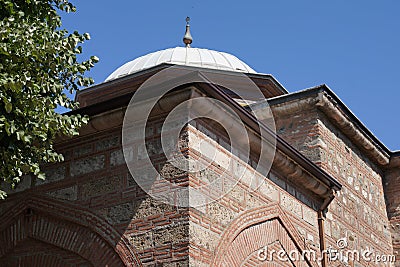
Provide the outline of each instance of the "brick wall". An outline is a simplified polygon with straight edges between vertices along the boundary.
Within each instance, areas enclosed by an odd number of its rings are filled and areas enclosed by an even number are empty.
[[[105,229],[101,238],[107,239],[114,230],[114,237],[106,243],[115,254],[122,249],[117,246],[121,239],[126,241],[127,250],[132,250],[143,266],[186,266],[188,261],[189,224],[187,208],[178,208],[155,200],[142,191],[130,174],[124,160],[121,143],[121,127],[113,129],[89,135],[77,137],[58,144],[57,149],[65,155],[65,161],[59,164],[47,166],[45,170],[48,178],[44,181],[32,179],[31,183],[20,185],[20,193],[11,194],[6,201],[0,203],[0,211],[3,220],[0,224],[3,230],[2,235],[5,235],[4,228],[10,221],[15,220],[13,210],[17,204],[25,201],[31,196],[42,196],[50,203],[59,202],[61,206],[70,205],[75,212],[84,211],[96,217],[110,228]],[[61,256],[66,264],[71,261],[71,266],[77,266],[86,262],[82,259],[81,251],[74,251],[77,255],[73,257],[68,257],[70,249],[68,243],[61,245],[51,238],[45,241],[42,247],[36,246],[36,250],[30,250],[31,234],[24,238],[18,238],[23,245],[22,250],[19,246],[3,252],[0,262],[2,266],[12,266],[16,262],[25,261],[40,262],[39,258],[47,255],[56,267]],[[164,156],[160,151],[159,143],[152,140],[159,139],[160,132],[156,130],[161,127],[163,116],[154,118],[148,122],[148,144],[154,146],[151,158],[157,165],[159,169],[169,169]],[[66,234],[66,227],[62,222],[78,227],[76,231],[78,235],[81,227],[86,227],[85,222],[77,220],[73,212],[64,217],[56,217],[55,227]],[[86,243],[87,248],[91,250],[94,255],[86,266],[105,266],[108,262],[96,260],[93,264],[93,258],[101,259],[104,255],[104,248],[100,248],[96,251],[96,247]],[[45,253],[37,253],[40,249],[46,246],[61,246],[60,252],[49,250]],[[133,148],[132,156],[137,157],[140,153]],[[18,231],[25,232],[27,227],[22,224]],[[33,206],[32,210],[36,214],[42,212]],[[92,225],[93,231],[97,231],[97,225]],[[117,262],[108,266],[119,266]],[[43,214],[45,218],[51,216]],[[28,202],[27,207],[32,207]],[[126,260],[124,264],[130,263]]]
[[[227,138],[215,125],[211,125],[203,120],[197,120],[189,126],[189,142],[190,156],[197,159],[200,153],[198,143],[207,142],[217,149],[219,154],[224,154],[232,161],[231,165],[209,160],[205,165],[211,164],[205,171],[191,173],[190,180],[195,184],[206,184],[212,182],[221,184],[214,192],[205,192],[205,194],[218,195],[222,197],[201,207],[190,209],[190,248],[189,252],[191,266],[209,266],[212,262],[218,266],[224,262],[229,266],[238,266],[247,262],[247,257],[251,257],[256,250],[268,245],[273,241],[288,240],[285,249],[290,249],[292,239],[288,238],[289,235],[298,235],[298,243],[319,253],[319,242],[317,216],[318,201],[298,186],[291,184],[287,177],[282,177],[272,172],[266,177],[254,171],[252,162],[248,163],[236,156],[231,154]],[[254,210],[258,211],[266,207],[273,207],[271,212],[276,212],[281,208],[288,223],[293,227],[292,232],[289,233],[279,229],[278,224],[273,227],[269,224],[278,222],[269,217],[264,220],[261,214],[257,215],[261,229],[240,233],[242,237],[232,246],[227,247],[221,239],[221,235],[234,229],[240,229],[245,223],[241,220],[246,213]],[[258,189],[254,191],[251,187],[251,179],[254,175],[262,181]],[[230,253],[239,254],[242,256],[232,262],[229,258]],[[246,170],[244,176],[240,179],[237,175],[244,167]],[[271,233],[272,227],[276,233],[275,240]],[[253,264],[260,264],[260,262],[253,259]],[[231,185],[239,180],[236,186]],[[212,261],[218,258],[218,262]]]
[[[390,225],[389,229],[391,233],[392,237],[394,253],[400,259],[400,196],[399,198],[400,190],[400,169],[398,166],[394,166],[387,171],[385,175],[384,186],[385,184],[385,194],[387,205],[387,210],[390,221]],[[400,266],[400,262],[398,262],[396,266]]]
[[[246,168],[248,177],[229,191],[225,197],[200,208],[179,208],[158,202],[142,191],[130,174],[124,160],[121,143],[121,127],[94,134],[80,137],[58,144],[58,150],[66,156],[64,162],[46,167],[47,180],[43,181],[32,179],[29,184],[20,185],[21,192],[10,195],[8,199],[0,205],[0,210],[4,221],[1,225],[10,225],[7,221],[15,220],[13,210],[18,202],[23,202],[29,195],[45,198],[46,203],[59,203],[61,211],[68,204],[72,213],[47,215],[38,207],[27,205],[35,215],[47,219],[43,221],[44,225],[53,225],[57,230],[48,230],[54,234],[60,232],[80,232],[80,223],[87,224],[74,217],[74,212],[83,211],[98,217],[110,229],[115,231],[112,244],[118,243],[120,239],[125,239],[127,246],[133,250],[143,266],[188,266],[209,266],[214,258],[222,232],[231,227],[233,222],[244,212],[277,203],[286,210],[287,222],[299,236],[297,242],[318,250],[317,216],[315,210],[317,201],[277,174],[271,174],[267,179],[258,173],[263,183],[256,192],[249,192],[249,182],[253,173],[252,165],[232,156],[228,150],[230,147],[225,133],[215,128],[210,129],[208,123],[198,120],[186,129],[187,135],[182,132],[182,140],[190,149],[192,157],[196,157],[196,148],[200,142],[205,140],[217,146],[221,154],[235,161],[236,168]],[[24,246],[9,248],[0,259],[1,264],[12,266],[15,262],[49,260],[56,266],[60,258],[74,266],[81,264],[91,265],[95,259],[98,267],[105,255],[114,255],[113,248],[106,254],[103,249],[97,249],[89,262],[77,248],[73,258],[66,241],[44,240],[42,247],[31,242],[32,234],[19,239]],[[160,146],[160,131],[164,117],[160,116],[149,121],[147,128],[147,145],[152,161],[160,172],[173,178],[188,177],[187,173],[178,171],[167,162]],[[211,167],[190,175],[190,182],[219,179],[222,170],[217,160]],[[221,181],[223,190],[236,181],[234,170],[228,170]],[[61,246],[65,249],[42,251],[46,246]],[[133,145],[132,157],[140,156],[140,151],[135,150]],[[106,238],[109,230],[105,229],[99,239]],[[268,217],[265,221],[283,219],[280,217]],[[26,227],[22,223],[19,231],[24,232]],[[260,247],[269,244],[253,242]],[[75,238],[68,241],[79,244]],[[92,235],[88,230],[87,235]],[[288,235],[282,232],[282,236]]]
[[[277,132],[286,140],[311,160],[337,179],[343,186],[342,190],[338,192],[336,198],[330,206],[326,216],[325,233],[328,237],[328,244],[334,247],[336,240],[347,237],[349,248],[357,250],[371,248],[379,254],[392,254],[391,240],[382,183],[383,175],[383,170],[370,160],[343,132],[330,121],[326,115],[315,106],[306,106],[286,114],[281,112],[286,105],[290,105],[294,102],[287,102],[272,107],[276,123]]]

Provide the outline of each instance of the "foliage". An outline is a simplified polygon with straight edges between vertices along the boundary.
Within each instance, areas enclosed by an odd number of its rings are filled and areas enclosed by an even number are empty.
[[[40,166],[44,163],[63,161],[63,156],[54,150],[53,144],[57,135],[77,135],[79,127],[88,120],[87,116],[60,114],[55,111],[57,106],[73,109],[77,108],[78,104],[69,98],[66,93],[74,93],[81,87],[93,84],[93,79],[83,76],[99,59],[93,56],[89,60],[81,62],[77,61],[77,55],[82,53],[81,43],[90,39],[89,33],[81,34],[76,32],[69,34],[67,30],[61,29],[61,18],[57,11],[73,12],[77,9],[66,0],[0,0],[0,124],[0,181],[4,189],[5,182],[10,184],[13,189],[25,174],[32,174],[41,179],[45,178]],[[0,197],[5,198],[5,193],[0,188]]]

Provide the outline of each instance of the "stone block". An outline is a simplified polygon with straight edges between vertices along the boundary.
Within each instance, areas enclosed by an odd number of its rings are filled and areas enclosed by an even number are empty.
[[[189,242],[189,229],[188,222],[181,222],[179,223],[173,223],[163,226],[154,228],[152,231],[153,235],[153,240],[155,248],[156,247],[162,246],[170,244],[177,244]]]
[[[147,250],[145,249],[150,249],[154,248],[152,233],[151,231],[146,231],[148,232],[142,232],[137,234],[133,234],[129,235],[129,239],[134,248],[140,251]]]
[[[59,199],[72,201],[77,200],[78,191],[77,189],[77,185],[75,185],[70,187],[48,192],[47,195]]]
[[[74,161],[70,163],[70,173],[72,177],[96,171],[104,168],[105,164],[105,156],[103,155],[97,155],[95,156],[89,157]]]
[[[111,148],[116,147],[120,145],[120,137],[118,136],[112,136],[112,137],[96,142],[96,151],[101,151],[106,150]]]
[[[282,194],[281,197],[280,203],[282,206],[284,208],[290,212],[291,212],[301,218],[302,218],[302,208],[300,203],[294,198],[288,195],[286,195]]]
[[[263,206],[266,204],[265,201],[261,200],[261,199],[250,192],[249,191],[246,195],[246,209],[250,209]]]
[[[66,170],[65,166],[53,166],[55,167],[51,167],[44,170],[46,176],[45,180],[37,179],[36,180],[36,185],[40,185],[58,181],[63,180],[66,176]]]
[[[264,181],[259,188],[259,192],[265,196],[269,198],[274,201],[278,201],[279,199],[279,193],[278,189],[269,182],[265,180]]]
[[[220,238],[220,236],[214,232],[210,230],[191,222],[189,226],[189,232],[190,242],[195,244],[196,246],[204,248],[210,251],[215,251],[217,245]]]
[[[83,199],[89,198],[94,196],[103,195],[105,198],[108,192],[109,193],[113,191],[119,190],[121,182],[121,177],[119,176],[112,176],[108,177],[105,177],[88,182],[82,185],[80,188],[81,195]]]
[[[106,216],[107,220],[112,224],[128,223],[129,222],[133,219],[137,205],[137,203],[130,201],[131,202],[120,203],[122,204],[115,205],[107,209]]]
[[[138,200],[134,203],[136,208],[132,214],[131,213],[131,218],[134,219],[142,219],[152,215],[161,214],[167,212],[177,211],[175,210],[177,209],[173,206],[157,201],[150,197],[146,197],[148,198]]]
[[[229,190],[227,194],[228,197],[230,197],[240,203],[244,203],[245,199],[245,195],[246,195],[245,191],[242,187],[237,184],[236,185],[232,184],[227,188]],[[225,182],[227,180],[226,178]]]
[[[124,155],[122,149],[121,150],[117,150],[110,153],[110,166],[112,166],[112,167],[120,165],[125,164],[125,160]]]
[[[236,215],[236,213],[232,210],[219,203],[218,201],[214,201],[207,206],[208,210],[208,216],[209,214],[211,220],[217,222],[221,223],[222,225],[226,225],[234,219]]]
[[[318,223],[317,218],[317,212],[307,207],[304,206],[302,207],[303,211],[303,218],[305,221],[313,226],[317,226]]]
[[[156,155],[159,155],[163,153],[163,149],[162,147],[161,140],[159,139],[154,139],[156,140],[147,141],[146,144],[147,153],[149,157]],[[146,156],[146,154],[143,155]]]

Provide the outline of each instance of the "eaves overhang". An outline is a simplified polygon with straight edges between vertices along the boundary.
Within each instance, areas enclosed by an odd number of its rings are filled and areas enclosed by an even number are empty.
[[[331,121],[340,128],[343,133],[365,153],[366,153],[373,162],[377,163],[381,166],[385,166],[388,164],[393,152],[388,149],[358,118],[343,102],[327,85],[323,84],[315,87],[284,95],[271,98],[267,100],[271,107],[285,106],[286,112],[293,112],[296,110],[304,110],[306,106],[317,108],[325,114],[328,118]],[[291,108],[289,107],[290,103],[294,103]],[[279,108],[276,108],[277,112],[280,113]]]
[[[188,71],[211,72],[219,75],[224,76],[228,79],[233,76],[241,75],[245,75],[251,79],[261,90],[265,96],[267,98],[288,94],[288,92],[271,74],[249,73],[240,73],[223,70],[218,70],[189,66],[184,66],[166,63],[164,63],[154,67],[124,76],[89,87],[77,92],[75,100],[80,103],[81,108],[98,103],[126,94],[136,89],[148,79],[155,74],[168,68],[175,67],[188,70]]]
[[[241,106],[235,101],[227,95],[217,86],[208,83],[204,83],[199,86],[205,90],[207,94],[228,104],[235,111],[236,111],[243,123],[249,127],[255,132],[261,135],[261,132],[270,136],[259,136],[268,140],[271,138],[276,138],[276,148],[280,153],[276,154],[276,159],[277,157],[281,160],[286,162],[282,165],[286,169],[293,168],[293,172],[298,172],[299,175],[306,175],[308,174],[318,180],[318,183],[325,186],[328,190],[324,194],[325,197],[331,193],[331,190],[337,191],[341,190],[342,186],[338,181],[298,151],[281,137],[278,135],[267,126],[261,122],[249,111],[245,108]],[[287,159],[292,160],[297,166],[295,167],[288,162]],[[301,166],[301,170],[296,168]],[[314,187],[318,187],[317,183]],[[262,128],[262,131],[259,129]]]

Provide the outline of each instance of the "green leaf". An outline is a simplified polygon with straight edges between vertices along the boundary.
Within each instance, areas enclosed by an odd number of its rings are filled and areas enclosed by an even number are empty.
[[[99,62],[99,58],[96,56],[92,56],[91,58],[94,63],[95,63]]]
[[[69,57],[68,58],[68,62],[71,66],[74,62],[74,60],[72,56],[71,56]]]
[[[12,104],[10,102],[6,102],[8,103],[5,103],[5,109],[7,113],[10,113],[12,110]]]
[[[24,131],[18,131],[16,132],[17,140],[22,140],[24,136]]]
[[[46,180],[44,179],[46,178],[44,173],[39,173],[38,175],[37,173],[37,178],[42,180]]]

